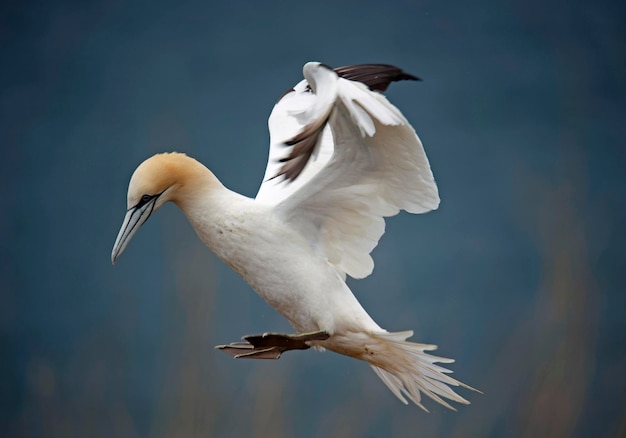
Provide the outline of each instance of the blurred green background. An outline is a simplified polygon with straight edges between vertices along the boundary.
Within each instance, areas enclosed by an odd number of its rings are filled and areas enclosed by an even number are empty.
[[[0,436],[5,437],[329,437],[626,437],[626,302],[625,287],[626,161],[626,19],[623,1],[326,1],[132,2],[108,1],[7,1],[0,6],[1,87],[0,102],[0,376]],[[268,143],[266,120],[278,96],[301,79],[301,66],[311,59],[335,66],[367,62],[392,63],[425,79],[423,83],[394,83],[386,93],[420,133],[440,188],[442,204],[438,211],[422,216],[398,215],[387,222],[387,232],[374,254],[376,269],[369,279],[349,282],[364,306],[383,327],[395,331],[414,329],[417,341],[439,344],[441,355],[455,358],[454,376],[484,391],[484,396],[461,391],[473,402],[454,413],[427,401],[431,414],[401,404],[365,364],[330,353],[290,352],[278,361],[235,361],[212,346],[264,331],[291,331],[289,325],[201,244],[183,216],[173,205],[164,208],[144,226],[114,268],[109,255],[126,208],[126,185],[135,166],[155,152],[182,150],[202,161],[230,188],[253,197],[263,175]]]

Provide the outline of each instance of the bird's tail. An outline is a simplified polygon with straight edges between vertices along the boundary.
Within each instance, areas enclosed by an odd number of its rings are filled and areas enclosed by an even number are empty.
[[[369,334],[365,347],[365,353],[358,358],[367,361],[375,372],[399,400],[408,405],[407,398],[424,410],[428,412],[422,403],[422,393],[450,409],[455,410],[445,399],[451,400],[462,404],[469,404],[468,401],[453,391],[452,387],[460,386],[477,392],[481,392],[449,376],[450,370],[434,364],[438,363],[451,363],[455,360],[431,355],[425,352],[437,349],[435,345],[422,344],[405,341],[413,335],[412,331],[390,333],[386,332]]]

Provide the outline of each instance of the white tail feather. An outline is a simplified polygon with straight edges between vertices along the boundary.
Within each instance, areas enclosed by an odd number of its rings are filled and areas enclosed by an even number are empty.
[[[447,375],[452,371],[434,364],[435,362],[446,363],[451,363],[455,360],[431,355],[425,352],[437,349],[435,345],[422,344],[409,342],[405,340],[414,334],[411,330],[403,332],[370,334],[364,354],[358,357],[367,361],[376,373],[397,398],[407,405],[408,399],[427,412],[428,411],[421,402],[421,393],[452,410],[457,410],[444,399],[450,400],[463,404],[469,404],[469,402],[452,390],[451,386],[460,386],[478,392],[477,390]]]

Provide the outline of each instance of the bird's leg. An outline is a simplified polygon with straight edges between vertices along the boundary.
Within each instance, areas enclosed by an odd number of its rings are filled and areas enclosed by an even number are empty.
[[[311,347],[307,342],[314,341],[320,341],[328,339],[330,335],[324,331],[313,332],[291,335],[286,334],[266,333],[259,335],[249,335],[242,338],[247,342],[238,342],[225,345],[220,345],[215,347],[237,358],[272,359],[278,359],[283,352],[296,349],[303,350]]]

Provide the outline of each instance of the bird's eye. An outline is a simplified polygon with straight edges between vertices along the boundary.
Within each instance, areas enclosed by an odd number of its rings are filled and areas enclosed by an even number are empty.
[[[141,207],[145,205],[155,197],[152,195],[144,194],[140,199],[136,206],[137,207]]]

